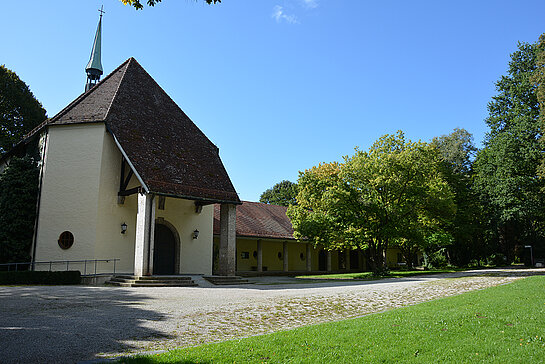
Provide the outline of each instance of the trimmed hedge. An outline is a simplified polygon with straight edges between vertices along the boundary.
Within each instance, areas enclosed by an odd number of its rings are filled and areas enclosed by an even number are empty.
[[[5,271],[0,273],[0,285],[69,285],[80,284],[81,280],[81,273],[78,271],[57,271],[53,272],[45,271]]]

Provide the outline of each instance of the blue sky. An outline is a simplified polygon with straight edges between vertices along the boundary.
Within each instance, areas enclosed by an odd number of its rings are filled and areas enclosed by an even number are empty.
[[[31,88],[51,117],[84,91],[84,68],[89,58],[100,6],[104,4],[102,63],[106,75],[131,56],[135,58],[220,149],[220,155],[241,198],[256,201],[264,190],[284,179],[296,181],[299,172],[325,161],[330,162],[352,153],[355,146],[366,150],[379,136],[402,129],[410,139],[428,141],[435,136],[449,133],[456,127],[464,128],[473,134],[479,146],[486,131],[486,106],[495,92],[494,82],[507,70],[509,54],[516,50],[517,41],[535,42],[545,30],[545,1],[389,1],[341,0],[223,0],[223,4],[208,6],[201,0],[165,0],[157,6],[138,11],[122,5],[118,0],[53,0],[4,1],[0,15],[0,63],[15,71]]]

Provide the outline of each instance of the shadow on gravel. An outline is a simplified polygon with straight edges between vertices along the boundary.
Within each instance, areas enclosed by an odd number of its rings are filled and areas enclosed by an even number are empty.
[[[104,352],[123,352],[134,348],[121,342],[135,338],[146,341],[152,341],[159,338],[170,338],[163,333],[144,327],[146,321],[161,321],[166,319],[163,315],[153,311],[142,309],[139,304],[153,298],[149,296],[135,293],[125,289],[81,286],[33,286],[5,287],[0,286],[0,362],[5,363],[74,363],[95,358],[97,354]]]

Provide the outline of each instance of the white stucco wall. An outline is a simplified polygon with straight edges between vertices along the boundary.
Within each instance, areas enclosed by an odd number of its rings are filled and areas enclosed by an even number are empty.
[[[102,152],[105,131],[104,124],[87,124],[83,125],[51,126],[49,129],[42,186],[36,245],[36,261],[67,260],[94,259],[94,249],[96,238],[96,231],[99,187]],[[75,242],[70,249],[64,250],[59,247],[58,242],[60,234],[65,231],[73,232]],[[36,269],[49,269],[49,267],[37,266]]]
[[[95,248],[95,259],[105,259],[116,258],[120,259],[116,267],[116,272],[133,273],[134,267],[134,249],[137,206],[137,194],[125,197],[124,204],[118,204],[118,195],[120,179],[122,155],[110,134],[106,132],[104,139],[100,173],[97,216],[97,238]],[[140,186],[137,178],[133,175],[128,188]],[[125,234],[121,234],[121,227],[122,223],[127,223],[127,230]],[[130,168],[126,165],[126,175]]]
[[[110,134],[106,132],[104,124],[55,125],[49,129],[40,207],[36,248],[36,261],[67,260],[121,259],[116,264],[116,272],[125,273],[132,273],[134,264],[134,247],[136,211],[136,195],[127,196],[123,205],[116,204],[121,170],[121,155]],[[71,231],[76,241],[70,249],[64,250],[59,247],[58,238],[63,231]],[[95,267],[93,263],[85,265],[72,263],[69,269],[77,269],[84,273],[95,273]],[[112,272],[113,262],[98,262],[97,273]],[[126,234],[121,234],[121,223],[126,223],[128,227]],[[52,269],[66,269],[66,265],[57,265]],[[40,265],[36,269],[49,269],[49,265]],[[133,177],[130,188],[139,183]]]

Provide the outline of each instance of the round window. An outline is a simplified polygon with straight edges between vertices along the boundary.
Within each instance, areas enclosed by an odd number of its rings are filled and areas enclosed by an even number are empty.
[[[281,261],[282,257],[282,253],[280,252],[278,252],[278,259],[280,259]]]
[[[73,244],[74,242],[74,238],[73,234],[69,231],[64,231],[60,236],[58,240],[58,243],[61,248],[65,250],[70,248]]]

